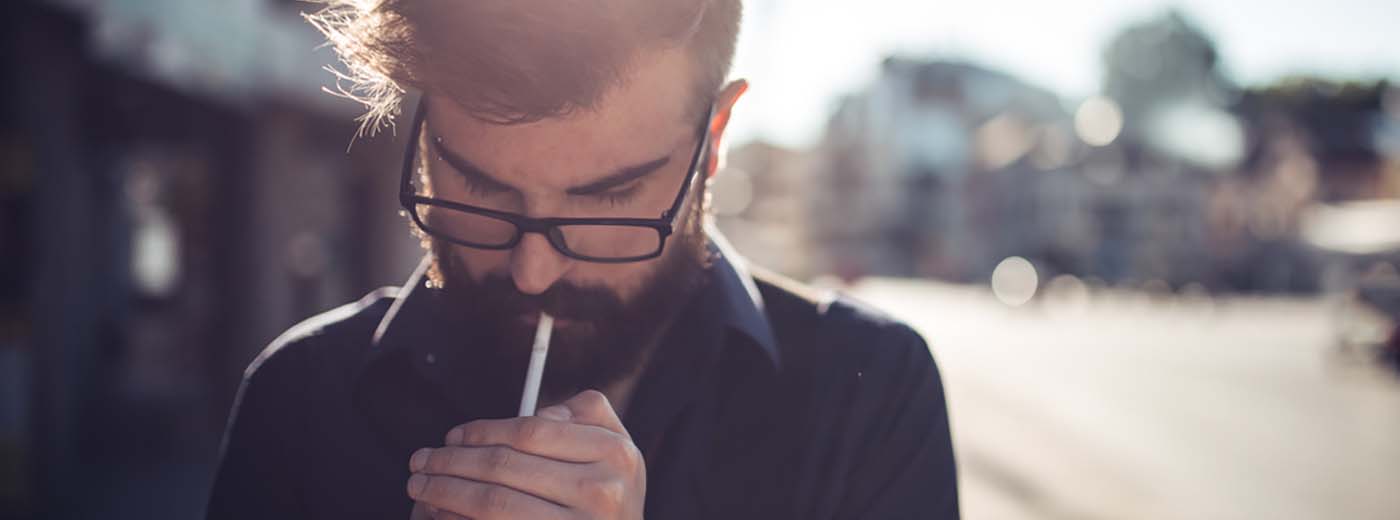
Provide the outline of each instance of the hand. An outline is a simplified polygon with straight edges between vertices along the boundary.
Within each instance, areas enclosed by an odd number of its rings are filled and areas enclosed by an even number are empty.
[[[436,519],[585,519],[634,520],[642,518],[647,472],[641,455],[603,393],[589,389],[558,405],[540,410],[535,417],[472,421],[449,431],[443,448],[425,448],[415,452],[410,461],[411,476],[407,485],[408,495],[419,503],[414,515],[421,509]]]

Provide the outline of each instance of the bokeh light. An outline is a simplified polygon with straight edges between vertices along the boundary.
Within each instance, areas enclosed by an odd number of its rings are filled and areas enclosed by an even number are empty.
[[[748,210],[753,200],[753,181],[751,175],[744,169],[733,167],[727,167],[717,174],[711,186],[711,207],[716,215],[728,217],[740,215]]]
[[[1013,307],[1024,305],[1035,296],[1039,282],[1037,273],[1033,265],[1025,258],[1016,256],[1007,258],[998,263],[991,276],[991,285],[993,293],[1000,302]]]
[[[1117,103],[1108,97],[1100,96],[1095,96],[1087,99],[1080,104],[1074,115],[1074,123],[1077,134],[1085,143],[1095,146],[1105,146],[1113,142],[1119,135],[1123,128],[1124,122],[1122,110]]]

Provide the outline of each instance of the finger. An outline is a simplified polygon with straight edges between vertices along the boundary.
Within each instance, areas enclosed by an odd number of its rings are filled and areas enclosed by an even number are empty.
[[[467,517],[450,512],[434,509],[434,513],[430,513],[433,520],[473,520]]]
[[[587,464],[564,462],[518,451],[506,446],[467,447],[450,446],[436,449],[425,448],[420,450],[411,458],[410,472],[432,475],[452,476],[481,482],[499,484],[560,504],[575,504],[588,497],[581,497],[582,486],[577,483],[598,481],[597,467]]]
[[[634,471],[645,471],[641,453],[632,442],[629,434],[605,395],[595,390],[586,390],[555,406],[568,411],[563,413],[569,415],[570,422],[604,429],[617,435],[623,442],[597,446],[604,452],[598,460],[630,474]],[[559,413],[546,409],[545,412]]]
[[[410,515],[410,520],[426,520],[434,518],[435,509],[420,502],[415,502]]]
[[[500,485],[473,481],[449,476],[413,474],[408,481],[407,488],[410,497],[438,509],[438,514],[451,513],[479,520],[527,518],[536,519],[564,519],[568,513],[564,508],[540,498]]]
[[[556,406],[562,406],[567,409],[572,422],[600,427],[631,438],[621,420],[605,395],[599,391],[590,389],[582,392]]]
[[[411,515],[411,520],[472,520],[468,518],[449,512],[442,511],[437,508],[422,502],[416,502]]]
[[[598,461],[615,454],[620,444],[630,445],[630,439],[601,427],[563,422],[537,417],[521,417],[517,418],[476,420],[453,428],[446,436],[445,444],[449,446],[483,446],[500,445],[509,446],[523,452],[561,461],[578,463]]]

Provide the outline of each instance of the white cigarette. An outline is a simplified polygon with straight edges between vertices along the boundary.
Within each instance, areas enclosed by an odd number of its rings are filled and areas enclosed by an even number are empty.
[[[548,352],[553,323],[553,317],[542,312],[539,318],[526,377],[519,410],[519,416],[531,416],[535,415],[544,366]]]

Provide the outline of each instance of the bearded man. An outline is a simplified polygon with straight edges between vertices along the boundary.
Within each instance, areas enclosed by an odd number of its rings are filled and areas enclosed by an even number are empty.
[[[398,113],[412,114],[398,198],[425,248],[424,260],[402,288],[385,289],[306,321],[283,334],[250,365],[233,408],[207,518],[529,518],[533,519],[796,518],[955,518],[958,514],[955,471],[941,380],[925,342],[911,328],[844,298],[828,295],[747,265],[707,223],[707,185],[716,176],[727,122],[748,84],[728,78],[740,17],[740,0],[325,0],[329,5],[309,17],[343,58],[342,93],[366,104],[369,126]],[[516,417],[534,334],[544,312],[555,320],[535,416]]]

